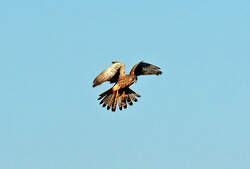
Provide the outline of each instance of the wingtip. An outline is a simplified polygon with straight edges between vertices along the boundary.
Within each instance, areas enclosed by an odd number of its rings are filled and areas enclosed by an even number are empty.
[[[93,83],[92,85],[93,89],[96,85],[96,79],[91,83]]]
[[[163,74],[162,73],[162,71],[160,71],[156,74],[159,75]]]

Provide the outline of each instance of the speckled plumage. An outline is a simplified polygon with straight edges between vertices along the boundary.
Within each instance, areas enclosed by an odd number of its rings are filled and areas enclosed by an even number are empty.
[[[144,75],[151,75],[153,74],[158,75],[162,74],[159,67],[156,66],[148,63],[142,62],[141,62],[137,64],[131,69],[130,74],[125,74],[125,66],[123,63],[119,62],[112,62],[112,65],[106,69],[97,76],[93,82],[93,87],[97,86],[101,84],[106,81],[108,81],[111,83],[115,83],[115,85],[110,89],[99,95],[99,96],[98,100],[102,99],[100,103],[101,104],[102,104],[104,108],[107,104],[107,107],[108,111],[111,107],[113,112],[114,111],[116,110],[117,103],[118,103],[119,109],[122,110],[122,108],[126,109],[127,107],[127,102],[129,105],[133,105],[132,101],[137,102],[137,98],[135,97],[139,97],[141,96],[129,88],[131,85],[137,81],[137,76]]]

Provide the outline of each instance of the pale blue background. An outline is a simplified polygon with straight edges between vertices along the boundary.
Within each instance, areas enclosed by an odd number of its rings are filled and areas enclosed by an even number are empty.
[[[250,169],[250,164],[250,7],[250,0],[171,0],[139,1],[129,0],[125,1],[43,0],[9,0],[0,2],[0,105],[1,116],[0,169]],[[91,85],[94,77],[115,60],[125,62],[128,73],[132,66],[142,60],[162,67],[163,75],[142,77],[131,88],[142,95],[138,103],[124,111],[111,112],[104,109],[97,102],[97,95],[112,86],[106,84],[93,89]]]

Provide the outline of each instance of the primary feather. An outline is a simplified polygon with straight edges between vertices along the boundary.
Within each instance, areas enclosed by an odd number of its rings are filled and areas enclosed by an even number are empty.
[[[121,74],[125,74],[125,65],[123,63],[119,62],[112,62],[112,65],[106,69],[97,76],[93,82],[93,87],[94,87],[101,84],[106,81],[111,81],[109,82],[113,83],[117,82],[120,75]]]
[[[141,75],[151,75],[153,74],[158,75],[163,73],[159,70],[160,68],[152,64],[150,64],[145,62],[142,62],[138,63],[134,70],[134,74],[138,76]]]

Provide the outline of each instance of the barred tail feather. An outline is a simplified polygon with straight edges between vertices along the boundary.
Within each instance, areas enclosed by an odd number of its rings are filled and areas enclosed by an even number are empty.
[[[124,88],[126,89],[122,89],[119,93],[120,93],[118,101],[119,101],[119,109],[122,110],[122,108],[126,109],[127,107],[127,103],[131,106],[133,105],[133,101],[136,102],[137,102],[137,98],[135,97],[139,97],[141,96],[129,88]]]
[[[109,110],[112,105],[113,99],[113,94],[114,96],[112,89],[110,89],[106,91],[99,95],[99,96],[98,100],[102,100],[100,102],[104,108],[107,104],[107,109]]]
[[[100,102],[104,108],[105,107],[107,106],[107,110],[109,110],[111,107],[113,112],[114,111],[116,110],[117,103],[118,105],[120,110],[128,108],[127,107],[127,103],[131,106],[133,105],[133,101],[136,102],[137,102],[137,98],[135,97],[139,97],[141,96],[129,88],[124,88],[126,89],[122,89],[117,92],[113,92],[113,90],[111,89],[108,90],[99,95],[99,96],[98,100],[102,100]]]
[[[111,94],[112,92],[112,88],[100,94],[98,100],[99,100],[106,96],[107,95]]]
[[[107,110],[109,110],[112,106],[114,102],[114,100],[115,94],[113,92],[110,96],[110,100],[108,101],[108,105]]]
[[[115,94],[113,106],[112,107],[112,111],[114,112],[116,110],[117,102],[119,95],[119,91],[115,92],[114,96]]]
[[[119,97],[118,100],[119,109],[122,110],[122,97]]]
[[[126,97],[126,93],[124,97],[122,97],[122,106],[125,110],[127,108]]]
[[[126,97],[126,102],[127,100],[128,104],[132,106],[133,104],[132,100],[130,98],[128,94]]]

